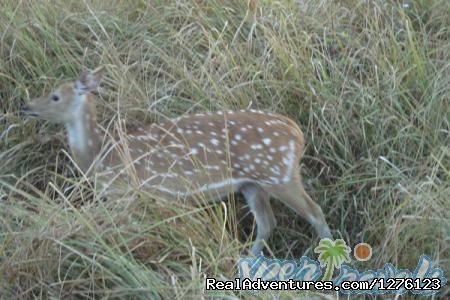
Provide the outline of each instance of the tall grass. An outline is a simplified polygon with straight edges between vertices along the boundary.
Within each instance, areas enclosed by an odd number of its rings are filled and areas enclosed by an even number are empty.
[[[366,263],[351,262],[358,269],[380,268],[387,261],[403,268],[414,269],[421,254],[429,255],[448,277],[450,273],[450,166],[449,162],[450,34],[450,3],[445,0],[411,1],[411,7],[405,10],[398,1],[268,1],[196,1],[3,1],[0,23],[0,298],[196,298],[205,297],[236,298],[250,295],[234,291],[214,292],[204,291],[204,278],[232,279],[237,275],[237,261],[242,250],[251,246],[253,222],[237,194],[224,203],[192,206],[182,203],[172,203],[132,188],[122,198],[104,200],[93,191],[91,182],[79,177],[69,158],[62,128],[45,122],[21,118],[18,113],[21,106],[31,98],[41,95],[63,79],[73,78],[82,70],[104,64],[107,71],[98,99],[99,120],[104,126],[125,121],[130,126],[137,126],[197,111],[254,107],[289,115],[304,128],[307,145],[302,171],[309,194],[322,206],[335,237],[342,237],[351,247],[364,240],[374,248],[373,258]],[[309,225],[285,207],[272,200],[278,221],[278,227],[268,243],[268,257],[297,259],[302,255],[313,257],[318,238]],[[320,292],[294,293],[285,291],[261,293],[262,298],[326,297]],[[447,287],[440,296],[448,297],[450,293]]]

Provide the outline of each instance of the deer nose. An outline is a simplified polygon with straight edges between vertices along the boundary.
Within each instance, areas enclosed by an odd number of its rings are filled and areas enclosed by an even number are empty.
[[[22,106],[21,111],[21,115],[28,116],[37,116],[37,114],[32,111],[31,107],[27,104],[27,105]]]

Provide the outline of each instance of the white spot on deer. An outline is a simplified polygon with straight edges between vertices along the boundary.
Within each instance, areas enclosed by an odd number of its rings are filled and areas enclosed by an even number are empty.
[[[261,162],[261,159],[259,158],[257,158],[253,161],[258,164]]]
[[[197,130],[196,133],[199,134],[203,134],[203,132],[199,130]]]
[[[240,168],[240,165],[237,163],[233,163],[233,168]]]
[[[239,134],[237,134],[233,137],[238,141],[240,141],[242,138],[243,137]]]
[[[177,133],[182,134],[183,133],[183,129],[179,128],[176,130]]]
[[[250,164],[249,167],[250,170],[255,170],[255,166],[252,164]]]
[[[272,141],[270,138],[265,138],[262,140],[265,145],[270,145]]]
[[[276,175],[280,175],[280,168],[278,166],[274,166],[270,168],[270,171]]]
[[[264,131],[264,129],[260,127],[258,127],[257,130],[258,132],[263,133]]]
[[[216,146],[219,145],[219,140],[218,140],[214,138],[210,140],[211,144],[216,145]]]
[[[273,160],[273,156],[269,155],[267,155],[267,159],[271,161]]]
[[[289,148],[287,146],[283,145],[279,147],[279,151],[283,151],[282,152],[287,150]]]
[[[275,153],[278,151],[274,148],[270,148],[269,151],[271,153]]]
[[[228,122],[232,125],[235,125],[237,123],[234,121],[230,121]]]
[[[209,127],[210,126],[214,126],[215,124],[212,122],[208,122]]]
[[[279,184],[279,179],[275,177],[269,177],[269,179],[273,182],[271,183],[278,184]]]
[[[238,161],[239,160],[241,161],[248,160],[247,155],[242,156],[238,157]]]
[[[251,149],[256,150],[261,149],[264,147],[260,144],[253,144],[249,147],[251,147]]]
[[[278,136],[277,137],[279,136],[279,132],[275,131],[274,133],[273,131],[274,136]]]
[[[247,130],[247,128],[246,127],[242,127],[241,130],[242,132],[246,132]]]
[[[194,155],[198,154],[198,150],[196,148],[192,148],[190,152],[193,156]]]
[[[183,173],[187,176],[189,176],[193,175],[193,172],[192,171],[186,171]]]
[[[217,136],[217,133],[213,131],[209,133],[213,136]]]
[[[236,145],[239,143],[235,140],[232,140],[231,143],[232,145]]]

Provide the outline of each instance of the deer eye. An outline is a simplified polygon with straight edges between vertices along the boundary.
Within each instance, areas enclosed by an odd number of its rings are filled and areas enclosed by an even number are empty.
[[[57,102],[55,101],[59,101],[59,99],[60,99],[58,95],[52,95],[50,98],[51,100]]]

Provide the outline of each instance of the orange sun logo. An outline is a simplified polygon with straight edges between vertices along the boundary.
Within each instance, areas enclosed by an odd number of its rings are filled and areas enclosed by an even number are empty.
[[[366,243],[358,243],[354,248],[354,257],[359,261],[366,261],[370,259],[372,255],[372,249],[370,245]]]

